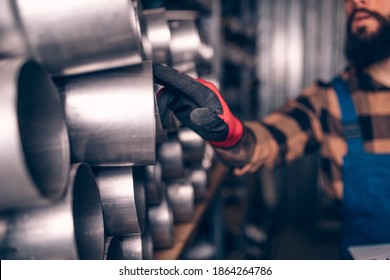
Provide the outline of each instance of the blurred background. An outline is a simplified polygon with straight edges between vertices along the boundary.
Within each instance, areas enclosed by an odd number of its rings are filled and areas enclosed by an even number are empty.
[[[338,204],[325,196],[318,178],[318,156],[315,152],[286,166],[237,177],[217,161],[210,146],[192,132],[182,127],[173,117],[169,128],[162,128],[155,96],[160,87],[153,83],[152,63],[162,63],[175,68],[195,78],[199,77],[215,82],[234,114],[242,120],[259,120],[318,80],[327,81],[345,67],[343,52],[345,28],[344,1],[288,0],[123,0],[99,1],[0,0],[0,120],[2,128],[0,154],[0,259],[338,259],[340,225]]]

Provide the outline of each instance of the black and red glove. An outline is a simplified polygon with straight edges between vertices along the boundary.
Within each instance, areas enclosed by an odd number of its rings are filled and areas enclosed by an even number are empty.
[[[244,129],[242,122],[233,115],[225,101],[216,87],[211,83],[201,79],[196,80],[172,68],[167,67],[157,63],[153,68],[154,73],[155,83],[162,85],[164,87],[157,95],[157,101],[163,123],[168,114],[168,109],[172,110],[177,118],[186,126],[190,128],[200,135],[204,139],[209,141],[211,145],[221,148],[229,148],[234,146],[239,142],[243,135]]]

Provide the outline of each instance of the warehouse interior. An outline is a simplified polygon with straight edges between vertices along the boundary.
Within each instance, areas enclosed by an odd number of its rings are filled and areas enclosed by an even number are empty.
[[[342,1],[290,0],[115,0],[60,0],[54,1],[0,0],[0,140],[0,259],[46,259],[148,260],[152,259],[217,260],[223,259],[278,260],[330,260],[339,258],[340,206],[322,190],[318,174],[319,160],[317,152],[271,170],[266,168],[238,177],[216,157],[212,147],[194,132],[180,124],[172,115],[168,126],[161,121],[155,98],[161,86],[153,82],[153,63],[165,64],[193,77],[212,81],[219,89],[234,114],[242,120],[259,120],[290,99],[298,96],[304,88],[319,80],[327,81],[345,67],[343,51],[345,18]]]

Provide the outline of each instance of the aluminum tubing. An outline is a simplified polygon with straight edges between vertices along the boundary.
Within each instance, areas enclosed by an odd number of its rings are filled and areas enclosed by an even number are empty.
[[[183,159],[185,167],[197,167],[201,166],[205,153],[205,144],[206,144],[205,140],[192,130],[186,127],[183,127],[178,132],[178,139],[181,144],[183,152]]]
[[[174,65],[180,64],[184,62],[188,62],[195,61],[196,57],[198,56],[198,52],[201,45],[201,41],[199,32],[194,19],[187,20],[181,19],[179,20],[171,19],[168,21],[171,33],[170,50],[171,63]]]
[[[198,169],[193,169],[190,174],[189,179],[194,189],[195,202],[201,201],[207,198],[208,186],[208,180],[207,171],[201,168],[196,168]]]
[[[124,260],[149,260],[153,259],[153,250],[154,250],[152,233],[150,224],[146,223],[145,227],[145,231],[141,234],[135,234],[123,236],[119,237],[120,245],[124,255]]]
[[[139,167],[134,167],[134,169],[138,171],[143,177],[143,181],[145,188],[145,193],[146,205],[158,205],[161,201],[162,194],[164,190],[162,179],[162,171],[160,163],[157,161],[155,165],[151,165]]]
[[[92,166],[147,165],[155,163],[156,141],[155,98],[153,84],[152,63],[146,60],[143,64],[126,68],[88,74],[65,79],[59,86],[62,98],[70,138],[72,159],[73,162],[85,162]]]
[[[122,167],[102,167],[93,169],[99,190],[102,202],[105,230],[107,236],[118,236],[143,232],[145,224],[146,213],[145,192],[142,175],[131,167],[124,166]]]
[[[1,0],[0,5],[0,59],[5,58],[15,57],[27,55],[31,54],[28,44],[24,35],[22,27],[19,21],[15,15],[15,5],[13,0]]]
[[[124,257],[122,249],[119,241],[117,237],[113,236],[108,236],[105,238],[104,255],[104,260],[124,260]]]
[[[152,47],[153,61],[156,63],[168,63],[170,59],[169,56],[169,47],[171,39],[171,31],[165,16],[166,8],[156,8],[152,9],[144,10],[144,15],[146,24],[146,28],[147,36]]]
[[[93,173],[86,164],[74,164],[70,170],[67,190],[63,199],[53,205],[26,209],[15,212],[9,212],[0,216],[1,231],[0,236],[0,259],[40,259],[44,260],[55,259],[85,259],[90,260],[95,259],[102,260],[104,251],[104,230],[103,217],[100,196]]]
[[[171,182],[167,185],[167,192],[168,200],[172,206],[173,213],[174,217],[174,223],[184,223],[192,221],[195,211],[195,198],[194,189],[190,181],[185,179],[181,179],[183,180],[178,180]]]
[[[0,210],[33,206],[43,206],[61,198],[65,191],[70,167],[70,150],[67,129],[59,95],[52,81],[48,75],[38,63],[22,58],[0,60],[0,118],[1,122],[0,139]]]
[[[172,207],[169,202],[164,191],[161,203],[157,205],[148,207],[148,217],[150,222],[154,249],[168,249],[172,247],[174,243],[174,215],[172,209]]]
[[[157,148],[157,160],[160,162],[162,170],[162,178],[167,181],[185,177],[185,172],[183,154],[183,150],[181,145],[177,138],[170,136],[166,141],[159,144]]]
[[[142,63],[142,46],[138,18],[131,0],[119,0],[111,2],[103,0],[85,0],[81,1],[75,0],[61,1],[39,0],[34,1],[26,0],[15,0],[17,16],[21,22],[28,41],[34,52],[35,56],[47,69],[53,76],[78,74]]]

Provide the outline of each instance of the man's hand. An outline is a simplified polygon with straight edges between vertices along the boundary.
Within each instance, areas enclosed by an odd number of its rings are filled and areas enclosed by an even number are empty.
[[[215,147],[224,148],[229,148],[235,146],[242,138],[244,131],[242,122],[235,117],[232,113],[216,87],[211,83],[201,79],[196,80],[172,68],[166,67],[160,64],[156,64],[153,69],[154,73],[155,82],[165,87],[157,94],[158,105],[162,120],[168,116],[168,109],[172,110],[177,118],[186,126],[192,129],[211,144]]]

